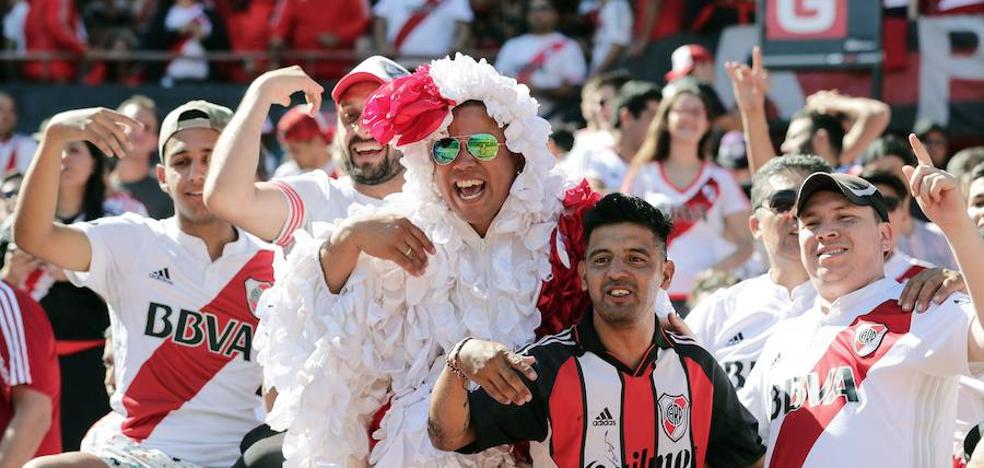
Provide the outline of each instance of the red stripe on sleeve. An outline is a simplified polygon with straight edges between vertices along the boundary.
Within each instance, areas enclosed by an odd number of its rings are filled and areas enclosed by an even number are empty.
[[[926,267],[919,265],[914,265],[910,267],[895,280],[900,283],[909,279],[926,269]]]
[[[687,368],[687,376],[690,389],[691,407],[691,433],[694,446],[695,462],[694,466],[700,467],[705,466],[713,406],[714,390],[713,384],[700,364],[692,358],[684,356],[683,360]]]
[[[859,317],[837,335],[811,372],[822,382],[840,367],[848,367],[853,373],[856,388],[860,388],[870,370],[892,347],[898,339],[909,331],[912,315],[903,311],[894,299],[883,303],[867,314]],[[846,397],[838,396],[830,403],[805,401],[801,407],[790,412],[783,420],[773,450],[770,465],[774,467],[797,467],[802,466],[814,445],[827,426],[846,404]],[[858,353],[855,332],[859,327],[870,323],[877,327],[888,327],[875,351],[862,357]]]
[[[638,466],[648,466],[648,460],[654,456],[656,452],[655,442],[656,438],[656,415],[655,396],[653,395],[652,376],[650,372],[645,372],[642,376],[636,377],[624,374],[624,391],[622,405],[623,412],[621,429],[624,442],[624,452],[622,459],[629,464],[638,463]]]
[[[273,184],[281,190],[287,198],[289,205],[289,212],[288,217],[284,224],[283,231],[273,243],[282,246],[289,244],[292,238],[292,235],[302,222],[305,214],[304,205],[302,200],[294,188],[287,184],[282,182],[274,182]]]
[[[123,434],[137,441],[145,440],[165,417],[191,399],[233,359],[241,357],[239,351],[225,352],[231,344],[225,343],[218,352],[209,349],[207,316],[199,322],[174,333],[185,336],[188,332],[201,333],[201,340],[194,344],[179,344],[171,337],[167,338],[142,365],[123,395],[123,402],[127,416],[122,425]],[[202,312],[216,316],[218,334],[231,327],[226,340],[230,343],[235,340],[241,327],[249,326],[254,331],[258,321],[252,314],[248,302],[247,279],[272,283],[273,274],[272,267],[273,251],[261,250],[243,266],[210,303],[201,308]],[[240,324],[229,324],[234,319]]]
[[[580,371],[577,366],[575,358],[570,358],[562,365],[558,371],[549,402],[551,427],[551,456],[558,467],[583,466],[582,460],[585,424],[584,415],[584,396]],[[562,424],[554,424],[554,422],[565,422]]]

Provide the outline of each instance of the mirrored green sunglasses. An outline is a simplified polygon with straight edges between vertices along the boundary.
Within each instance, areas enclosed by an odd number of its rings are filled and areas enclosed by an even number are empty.
[[[484,161],[490,161],[494,159],[498,153],[500,143],[494,135],[487,133],[477,133],[468,136],[467,142],[465,144],[469,153],[479,160]],[[435,162],[440,165],[446,165],[452,163],[457,157],[461,148],[460,137],[451,137],[438,140],[433,144],[432,155]]]

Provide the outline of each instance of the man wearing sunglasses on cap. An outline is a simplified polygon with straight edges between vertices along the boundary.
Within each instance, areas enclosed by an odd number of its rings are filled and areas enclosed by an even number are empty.
[[[432,246],[409,238],[402,254],[424,262],[418,270],[406,271],[397,265],[360,254],[344,221],[329,235],[315,239],[299,238],[286,260],[288,272],[265,295],[259,359],[281,394],[268,420],[287,429],[288,463],[394,466],[513,466],[510,452],[500,447],[469,456],[434,449],[427,434],[428,399],[449,351],[461,340],[471,336],[517,349],[544,334],[555,333],[573,324],[590,302],[577,280],[576,263],[585,256],[580,217],[599,198],[583,183],[576,186],[565,178],[546,146],[550,125],[537,115],[537,105],[525,87],[495,71],[491,65],[460,54],[453,59],[440,59],[379,89],[367,102],[362,122],[380,142],[390,142],[403,152],[407,180],[402,193],[391,196],[376,212],[408,217],[431,240]],[[381,423],[367,444],[366,427],[374,415]],[[666,315],[668,300],[664,292],[655,307]],[[388,411],[375,411],[386,402]],[[519,393],[506,395],[517,402]]]
[[[780,321],[801,315],[813,305],[817,294],[802,263],[798,241],[798,229],[793,211],[797,192],[805,179],[814,172],[830,172],[831,168],[821,157],[809,155],[793,155],[770,159],[752,178],[752,197],[753,212],[749,219],[749,227],[755,237],[762,241],[769,263],[769,272],[719,291],[702,301],[686,318],[686,322],[700,343],[712,353],[728,374],[737,389],[743,387],[765,344]],[[934,268],[907,285],[901,297],[903,304],[928,303],[930,297],[946,297],[962,286],[962,282],[956,282],[950,277],[955,273]]]
[[[928,314],[911,314],[898,303],[903,286],[884,275],[884,257],[893,247],[893,232],[881,192],[865,180],[851,175],[816,173],[807,178],[798,192],[796,203],[801,258],[819,297],[814,306],[798,317],[780,323],[772,333],[739,396],[758,421],[763,440],[768,440],[767,467],[885,466],[948,466],[951,462],[951,439],[956,413],[957,377],[970,374],[984,363],[984,243],[966,213],[965,201],[955,177],[934,167],[926,151],[913,134],[910,139],[920,165],[905,167],[909,188],[925,213],[945,231],[966,280],[970,298],[958,294],[939,304],[931,304]]]

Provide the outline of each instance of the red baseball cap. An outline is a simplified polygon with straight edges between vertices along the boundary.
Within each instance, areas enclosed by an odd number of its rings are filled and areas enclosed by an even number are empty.
[[[307,105],[299,105],[292,108],[280,118],[277,124],[277,132],[279,137],[285,141],[302,141],[309,140],[317,136],[322,137],[327,143],[331,143],[334,137],[335,131],[335,127],[329,124],[322,113],[317,113],[312,118],[307,111]]]
[[[337,106],[340,97],[347,89],[356,84],[364,82],[373,82],[381,85],[394,79],[402,76],[409,75],[409,71],[397,63],[392,60],[382,56],[373,56],[364,60],[338,81],[332,91],[331,96]]]
[[[707,61],[713,61],[713,56],[705,47],[695,44],[690,44],[681,46],[674,50],[671,56],[672,70],[666,73],[665,77],[666,83],[687,75],[691,73],[696,63]]]

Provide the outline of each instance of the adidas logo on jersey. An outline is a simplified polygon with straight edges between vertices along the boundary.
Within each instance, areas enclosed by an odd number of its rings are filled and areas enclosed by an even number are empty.
[[[744,335],[740,332],[728,340],[727,339],[726,345],[729,346],[733,346],[738,344],[744,340]]]
[[[607,407],[595,418],[592,424],[595,426],[615,426],[616,422],[612,415]]]
[[[173,285],[173,282],[170,277],[169,273],[169,269],[165,267],[165,268],[150,273],[149,276],[150,278],[158,280]]]

